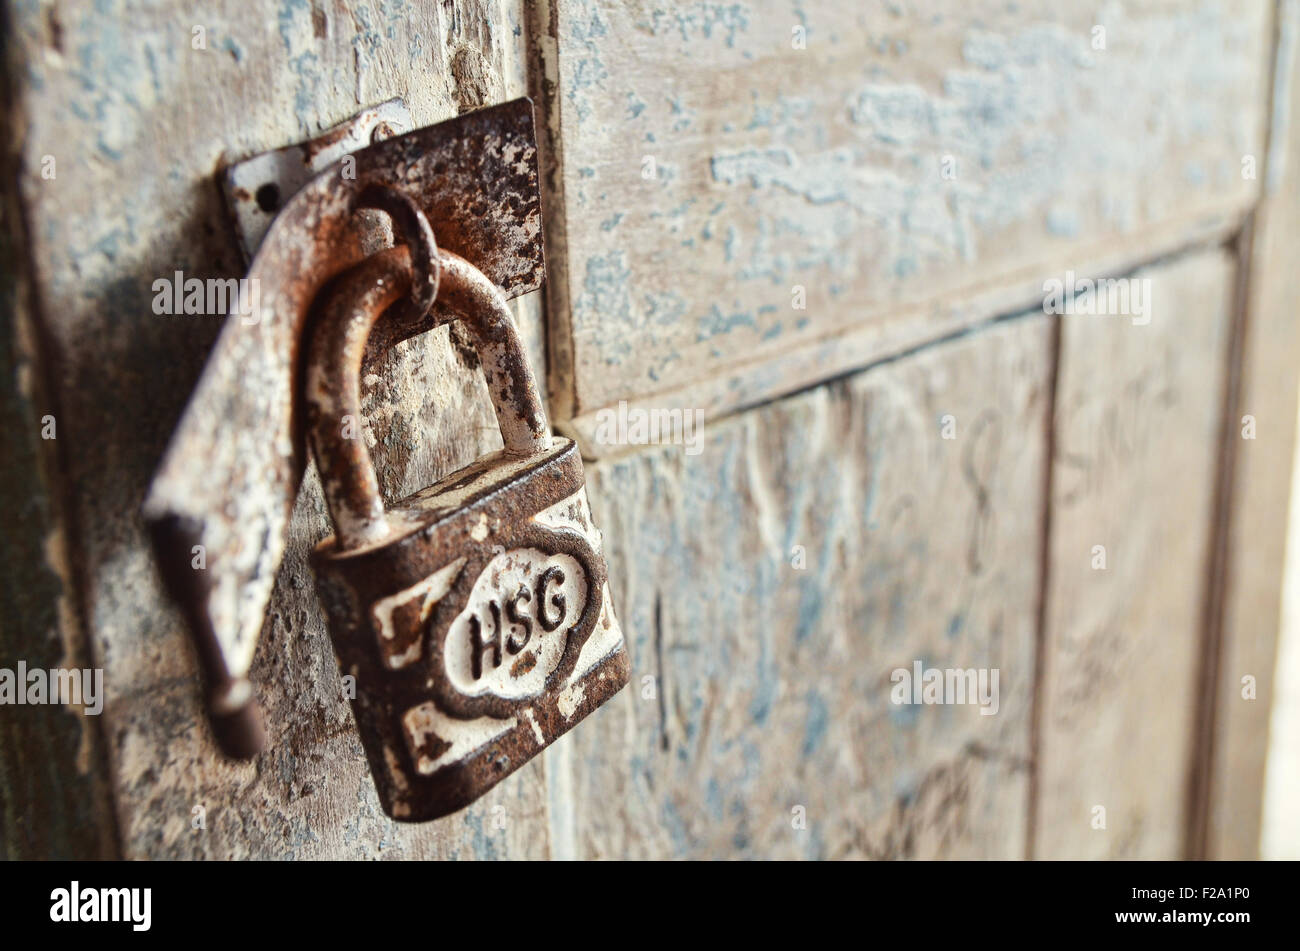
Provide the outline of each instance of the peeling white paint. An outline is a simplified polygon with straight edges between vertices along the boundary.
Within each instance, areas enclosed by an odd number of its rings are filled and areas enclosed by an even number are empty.
[[[403,717],[406,738],[418,772],[424,775],[431,775],[447,765],[461,760],[483,746],[515,728],[518,721],[513,717],[502,719],[488,717],[466,720],[452,717],[444,713],[430,701],[411,709]],[[451,745],[440,755],[431,758],[421,752],[421,748],[431,735]]]
[[[419,615],[421,625],[426,622],[432,610],[447,593],[463,569],[467,559],[462,556],[416,584],[393,595],[377,600],[373,605],[372,614],[379,637],[378,646],[390,669],[401,669],[419,658],[422,652],[423,638],[415,638],[407,647],[395,652],[393,643],[396,633],[393,620],[393,612],[416,598],[422,599]]]

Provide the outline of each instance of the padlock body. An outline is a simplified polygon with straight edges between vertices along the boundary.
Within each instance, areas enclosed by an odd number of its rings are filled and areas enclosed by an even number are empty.
[[[574,726],[628,682],[628,658],[609,592],[599,533],[591,518],[580,456],[572,440],[556,437],[550,449],[523,459],[497,452],[390,508],[390,535],[378,544],[339,553],[333,538],[320,543],[313,558],[320,595],[345,681],[383,808],[393,819],[424,822],[466,806]]]

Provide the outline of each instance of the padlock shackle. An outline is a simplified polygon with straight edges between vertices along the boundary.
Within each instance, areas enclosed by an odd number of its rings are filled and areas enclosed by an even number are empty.
[[[337,279],[322,296],[310,334],[304,398],[310,439],[340,550],[347,550],[384,539],[389,529],[377,475],[362,434],[360,376],[371,332],[382,318],[406,320],[407,312],[390,306],[409,293],[411,282],[411,253],[401,245],[371,256]],[[505,298],[488,277],[459,255],[438,249],[437,305],[440,311],[449,311],[472,332],[507,454],[525,456],[549,449],[551,439],[549,425],[534,376]]]

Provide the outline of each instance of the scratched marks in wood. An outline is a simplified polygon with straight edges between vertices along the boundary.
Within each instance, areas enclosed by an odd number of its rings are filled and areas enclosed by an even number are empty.
[[[1234,259],[1223,250],[1211,248],[1134,274],[1134,279],[1150,281],[1150,323],[1136,326],[1131,317],[1064,317],[1055,429],[1049,587],[1046,617],[1036,855],[1046,858],[1181,858],[1197,705],[1203,598],[1207,578],[1215,471],[1235,270]],[[1093,829],[1095,807],[1105,808],[1105,829]]]
[[[255,767],[224,764],[202,725],[193,660],[178,618],[160,588],[138,513],[143,492],[220,324],[216,318],[155,316],[152,282],[181,270],[187,278],[238,277],[242,272],[213,178],[224,161],[302,140],[375,103],[401,95],[419,126],[524,93],[522,6],[512,0],[358,4],[225,0],[192,12],[171,3],[142,10],[127,3],[29,5],[10,11],[18,108],[24,133],[20,191],[28,218],[43,319],[54,345],[61,412],[58,431],[74,501],[75,545],[86,569],[71,591],[85,605],[95,662],[104,667],[108,703],[102,718],[123,852],[128,856],[546,856],[545,824],[532,818],[544,805],[542,768],[531,764],[466,814],[436,825],[398,826],[382,818],[346,703],[304,555],[327,531],[315,474],[307,479],[252,676],[270,719],[271,747]],[[390,498],[405,495],[500,443],[481,373],[442,330],[402,345],[389,354],[380,378],[366,381],[365,406],[377,463]],[[521,322],[534,359],[541,366],[541,328],[536,302],[520,302]],[[207,808],[206,831],[191,829],[192,808]],[[40,177],[46,153],[57,159],[57,178]],[[205,49],[194,49],[195,27],[203,27]]]
[[[840,3],[668,3],[552,0],[538,6],[539,101],[551,123],[549,236],[556,414],[582,439],[596,411],[621,399],[682,399],[719,413],[815,382],[988,316],[991,311],[962,305],[975,292],[1030,280],[1024,297],[1000,303],[1005,312],[1032,305],[1033,286],[1057,270],[1102,268],[1118,246],[1149,255],[1162,228],[1176,235],[1219,213],[1241,214],[1258,190],[1240,171],[1243,154],[1262,155],[1269,4],[1206,3],[1188,11],[1149,1],[1104,9],[1082,4],[974,2]],[[796,26],[806,31],[806,50],[791,49]],[[806,291],[806,310],[792,307],[795,284]],[[1092,47],[1095,25],[1105,26],[1105,50]]]
[[[605,535],[612,587],[634,664],[630,686],[548,754],[549,777],[566,792],[551,799],[554,848],[581,856],[1019,857],[1024,849],[1041,492],[1047,407],[1048,322],[1030,315],[707,427],[701,454],[686,456],[680,447],[652,449],[587,468],[594,514]],[[1000,709],[983,717],[975,706],[897,706],[890,703],[891,671],[921,660],[927,668],[999,668]],[[792,828],[795,806],[806,808],[807,831]],[[955,417],[956,439],[941,438],[946,415]],[[806,569],[794,568],[795,546],[803,546]]]

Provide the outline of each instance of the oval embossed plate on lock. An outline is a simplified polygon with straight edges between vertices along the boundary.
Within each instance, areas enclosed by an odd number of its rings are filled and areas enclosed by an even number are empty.
[[[489,694],[505,700],[528,700],[540,694],[564,656],[570,633],[587,602],[589,589],[586,573],[577,559],[563,553],[549,554],[534,547],[501,552],[489,562],[472,587],[467,605],[451,623],[444,641],[444,665],[450,686],[470,698]]]
[[[571,674],[599,616],[606,577],[603,562],[586,539],[574,531],[546,529],[530,521],[518,526],[502,526],[494,536],[495,542],[472,555],[445,598],[430,612],[424,629],[426,640],[423,652],[433,667],[430,688],[442,707],[454,717],[509,717],[538,700]],[[500,632],[500,665],[495,651]]]

